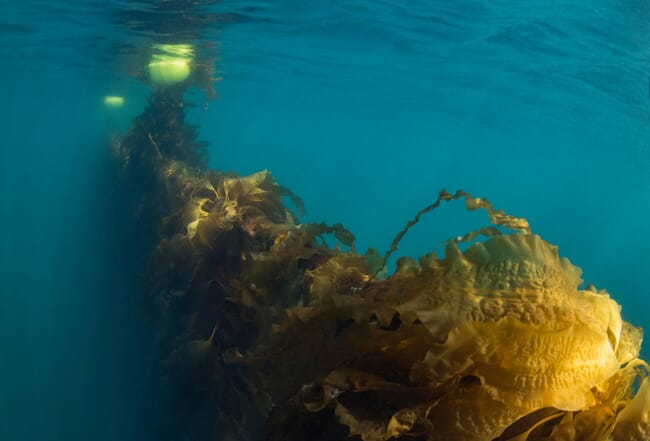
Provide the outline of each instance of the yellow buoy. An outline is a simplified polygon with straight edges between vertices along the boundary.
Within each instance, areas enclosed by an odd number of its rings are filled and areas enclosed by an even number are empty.
[[[119,108],[123,106],[124,102],[124,98],[121,96],[111,96],[109,95],[104,97],[103,101],[105,106],[111,108]]]
[[[158,52],[153,54],[147,68],[149,77],[152,83],[162,86],[168,86],[179,83],[187,79],[191,72],[191,64],[194,53],[193,46],[186,44],[159,44],[151,47]]]

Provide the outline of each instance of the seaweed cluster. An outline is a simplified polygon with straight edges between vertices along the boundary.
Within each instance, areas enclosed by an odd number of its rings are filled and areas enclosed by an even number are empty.
[[[266,170],[246,177],[205,169],[201,145],[183,119],[182,97],[171,89],[157,92],[117,150],[128,180],[148,183],[143,196],[159,235],[147,277],[147,300],[154,313],[164,373],[176,392],[177,410],[175,414],[188,439],[342,440],[353,436],[368,441],[398,439],[489,441],[612,441],[647,440],[650,433],[650,388],[645,361],[638,360],[642,331],[622,320],[619,305],[604,291],[581,289],[580,269],[558,255],[557,248],[531,232],[526,221],[493,209],[487,201],[464,193],[441,192],[437,201],[423,211],[397,236],[389,253],[394,252],[402,236],[423,214],[448,201],[463,200],[468,210],[485,209],[492,225],[449,241],[443,257],[431,253],[418,259],[400,258],[393,274],[386,274],[386,258],[371,250],[364,254],[355,251],[353,234],[340,225],[301,223],[284,202],[288,196],[300,210],[300,201]]]

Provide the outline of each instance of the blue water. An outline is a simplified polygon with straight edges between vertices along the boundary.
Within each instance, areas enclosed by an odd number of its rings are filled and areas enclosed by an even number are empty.
[[[244,174],[267,168],[306,202],[306,220],[342,222],[356,234],[359,250],[371,246],[383,251],[410,216],[435,199],[439,188],[462,189],[491,200],[496,207],[529,219],[532,228],[584,270],[584,279],[608,290],[622,305],[625,319],[650,329],[647,303],[650,261],[650,106],[647,87],[650,70],[650,4],[644,1],[497,0],[315,2],[317,1],[224,1],[187,11],[197,29],[174,29],[180,37],[215,43],[219,98],[204,111],[201,91],[191,93],[190,121],[200,126],[201,138],[210,142],[210,165]],[[152,384],[151,331],[140,311],[138,284],[144,254],[124,223],[109,151],[111,136],[128,128],[129,120],[140,112],[150,87],[130,75],[139,49],[167,30],[169,2],[0,2],[0,206],[3,236],[0,245],[0,440],[155,440],[164,404]],[[428,216],[402,242],[398,253],[416,256],[437,248],[445,240],[487,223],[482,213],[467,214],[458,203]],[[127,104],[117,111],[102,107],[103,95],[123,93]]]

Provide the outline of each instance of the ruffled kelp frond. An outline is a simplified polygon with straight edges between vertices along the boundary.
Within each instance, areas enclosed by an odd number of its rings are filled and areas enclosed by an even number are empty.
[[[150,263],[148,298],[158,320],[157,330],[168,376],[178,384],[183,403],[193,401],[205,438],[301,440],[344,439],[351,435],[369,441],[409,438],[432,441],[601,441],[646,440],[650,431],[650,390],[645,363],[638,359],[643,333],[622,319],[619,306],[605,290],[581,289],[581,270],[559,254],[557,248],[531,232],[527,221],[493,208],[488,201],[460,191],[453,194],[442,191],[435,202],[422,210],[398,233],[384,257],[372,250],[360,255],[354,247],[354,235],[341,225],[301,224],[282,199],[289,196],[300,212],[303,203],[265,171],[245,177],[205,170],[192,131],[184,124],[182,110],[166,88],[163,96],[154,97],[118,150],[127,175],[143,185],[146,207],[158,221],[159,242]],[[492,225],[448,240],[443,257],[430,253],[418,259],[401,257],[393,274],[386,273],[386,264],[407,232],[425,214],[446,202],[463,199],[468,210],[485,209]],[[330,246],[325,236],[331,236],[338,244]]]

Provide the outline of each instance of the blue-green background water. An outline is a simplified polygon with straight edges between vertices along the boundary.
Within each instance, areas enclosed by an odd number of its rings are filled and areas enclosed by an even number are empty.
[[[647,304],[650,261],[650,106],[647,87],[650,68],[650,4],[644,1],[499,0],[391,1],[225,1],[187,10],[197,15],[204,41],[216,42],[219,98],[203,111],[201,92],[192,93],[191,121],[199,125],[201,138],[210,142],[211,166],[244,174],[267,168],[306,202],[306,220],[342,222],[356,234],[360,250],[370,246],[385,251],[397,230],[419,209],[434,200],[440,188],[463,189],[488,199],[511,214],[526,217],[536,231],[584,270],[585,280],[607,289],[623,306],[624,318],[650,329]],[[128,128],[129,120],[142,110],[149,87],[129,75],[132,52],[158,38],[152,23],[165,23],[171,16],[147,2],[0,2],[0,221],[3,230],[0,252],[0,440],[156,440],[164,405],[152,379],[151,330],[141,314],[138,281],[144,253],[124,222],[109,149],[111,136]],[[483,214],[466,214],[460,204],[444,207],[412,230],[400,246],[399,254],[420,255],[439,246],[444,240],[486,223]],[[120,110],[103,108],[103,95],[124,94],[127,104]]]

